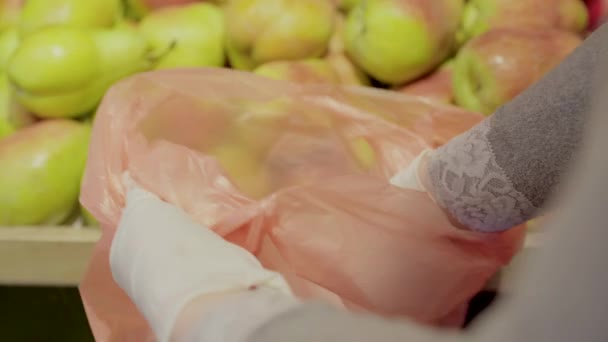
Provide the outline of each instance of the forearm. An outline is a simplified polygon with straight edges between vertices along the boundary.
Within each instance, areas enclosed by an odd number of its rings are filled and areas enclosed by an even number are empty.
[[[436,201],[460,224],[474,230],[483,231],[501,231],[522,223],[535,216],[556,189],[573,155],[579,146],[591,99],[593,74],[599,63],[608,61],[608,26],[604,25],[562,63],[545,77],[484,121],[469,131],[457,137],[431,154],[426,165],[427,187]]]

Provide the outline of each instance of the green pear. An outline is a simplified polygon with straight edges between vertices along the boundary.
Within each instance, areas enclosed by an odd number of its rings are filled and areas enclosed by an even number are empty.
[[[333,54],[326,57],[325,59],[330,65],[337,77],[339,83],[345,85],[354,85],[369,86],[371,85],[371,81],[367,75],[357,66],[356,66],[348,56],[343,53],[341,54]]]
[[[121,0],[27,0],[24,5],[20,22],[20,31],[23,36],[27,35],[43,27],[58,24],[66,25],[77,28],[108,28],[114,25],[122,16],[122,7]]]
[[[330,40],[328,48],[328,53],[325,58],[334,70],[341,84],[350,85],[370,85],[371,81],[367,75],[358,67],[346,53],[345,42],[345,16],[339,13],[336,17],[334,31]]]
[[[339,79],[329,63],[323,59],[307,59],[309,60],[291,61],[276,61],[263,64],[255,69],[253,73],[273,79],[290,81],[298,83],[339,83]]]
[[[80,187],[80,182],[85,166],[91,127],[69,120],[46,120],[21,130],[0,142],[0,189],[0,226],[35,225],[53,225],[61,223],[68,218],[77,204]]]
[[[0,33],[0,72],[5,72],[8,61],[17,48],[19,44],[19,37],[17,29],[13,27],[11,27]]]
[[[506,27],[532,28],[543,29],[547,28],[558,29],[563,29],[579,33],[586,29],[588,20],[588,12],[583,0],[519,0],[515,1],[509,0],[469,0],[465,6],[458,35],[458,39],[462,42],[477,36],[493,28]]]
[[[81,116],[93,110],[110,86],[117,81],[132,74],[149,69],[150,65],[147,59],[148,47],[142,35],[129,25],[120,25],[112,29],[84,30],[62,25],[45,27],[25,37],[9,61],[7,69],[9,79],[16,92],[16,98],[25,108],[42,118],[72,118]]]
[[[231,0],[225,7],[226,33],[226,48],[231,67],[242,70],[252,70],[262,64],[274,61],[289,60],[297,60],[321,57],[326,51],[332,33],[336,11],[334,6],[329,0],[310,0],[304,1],[282,0]]]
[[[162,8],[166,7],[170,7],[181,6],[193,3],[200,2],[200,0],[125,0],[123,1],[125,8],[126,16],[130,18],[136,19],[140,19],[153,12]],[[223,0],[210,1],[219,4]]]
[[[512,99],[543,76],[560,62],[580,44],[581,38],[570,32],[562,30],[540,30],[506,27],[489,31],[469,41],[459,52],[454,63],[452,77],[455,100],[457,104],[467,109],[485,114],[491,114],[500,106]]]
[[[341,54],[346,52],[345,43],[345,23],[346,19],[343,14],[336,14],[334,24],[334,29],[328,45],[328,49],[327,53],[328,55],[337,54]]]
[[[1,139],[10,135],[22,128],[32,124],[37,120],[29,113],[20,105],[15,100],[13,91],[10,87],[8,80],[5,74],[0,74],[0,139]]]
[[[83,220],[86,226],[97,226],[100,224],[99,223],[93,215],[85,208],[81,205],[80,206],[80,213]]]
[[[199,3],[188,5],[164,8],[154,12],[143,19],[140,25],[140,30],[147,39],[152,49],[152,54],[158,58],[155,69],[163,69],[181,67],[220,67],[225,64],[224,41],[224,23],[222,10],[215,5],[206,3]]]
[[[356,5],[362,1],[363,0],[337,0],[339,9],[345,12],[348,12],[353,9]]]
[[[22,7],[25,0],[0,0],[0,32],[6,29],[14,26],[18,24],[21,14]]]
[[[149,14],[151,10],[143,0],[124,0],[123,2],[124,6],[123,10],[126,18],[137,20],[140,20],[148,14]]]
[[[463,4],[463,0],[438,0],[430,1],[408,0],[364,0],[357,4],[348,14],[345,29],[345,44],[347,52],[354,62],[367,73],[381,82],[393,85],[401,84],[415,79],[431,71],[450,55],[455,45],[455,37]]]

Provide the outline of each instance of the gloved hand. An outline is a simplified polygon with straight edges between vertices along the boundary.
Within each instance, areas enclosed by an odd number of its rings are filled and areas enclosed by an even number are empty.
[[[114,279],[133,301],[152,327],[159,341],[177,340],[218,341],[231,341],[253,329],[256,322],[260,323],[296,302],[283,278],[279,274],[264,269],[255,257],[245,250],[226,241],[209,229],[196,223],[182,210],[161,200],[154,195],[132,184],[126,199],[126,205],[111,247],[110,262]],[[252,296],[263,292],[266,296]],[[275,296],[281,300],[269,300]],[[174,329],[175,324],[181,328]]]
[[[391,184],[400,188],[408,190],[412,190],[426,193],[431,200],[438,205],[452,225],[458,228],[467,230],[471,229],[462,224],[450,214],[448,210],[440,206],[429,190],[427,168],[427,162],[434,150],[430,149],[426,149],[419,154],[407,167],[397,172],[390,180]]]

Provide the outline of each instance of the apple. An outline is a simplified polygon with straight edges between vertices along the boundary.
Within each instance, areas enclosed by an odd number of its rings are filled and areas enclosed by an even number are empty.
[[[104,30],[87,30],[61,25],[43,27],[24,38],[10,59],[7,68],[8,77],[15,91],[17,100],[28,110],[42,118],[68,118],[79,117],[93,110],[109,87],[115,82],[136,72],[147,70],[150,66],[147,57],[148,47],[144,38],[134,29],[125,24]]]
[[[459,40],[462,42],[479,35],[491,29],[506,26],[510,27],[548,29],[563,29],[579,33],[586,29],[588,20],[588,14],[584,2],[580,0],[520,0],[516,1],[508,0],[469,0],[465,7],[459,33]]]
[[[23,36],[28,35],[43,27],[47,26],[60,24],[78,28],[108,28],[114,25],[122,16],[122,7],[121,0],[27,0],[24,5],[20,22],[20,31]]]
[[[234,0],[228,2],[225,7],[226,31],[226,48],[231,67],[242,70],[252,70],[262,64],[274,61],[287,60],[297,60],[321,57],[326,51],[332,33],[336,11],[334,5],[326,0],[310,0],[304,1],[282,0]]]
[[[307,60],[291,61],[276,61],[263,64],[255,69],[253,72],[258,75],[278,80],[285,80],[300,83],[339,83],[339,80],[332,67],[325,59],[308,59]]]
[[[596,29],[606,22],[608,22],[608,0],[587,0],[586,4],[588,8],[589,23],[588,28],[592,31]]]
[[[0,189],[0,226],[33,225],[43,224],[54,225],[59,224],[69,217],[78,202],[80,183],[86,161],[90,131],[90,126],[69,120],[47,120],[25,128],[0,141]]]
[[[0,31],[4,31],[6,29],[14,26],[18,24],[21,14],[21,10],[25,1],[26,0],[0,0]]]
[[[161,69],[181,67],[220,67],[225,64],[224,41],[224,20],[222,10],[215,5],[207,3],[199,3],[175,7],[168,7],[154,12],[144,18],[140,25],[140,30],[147,39],[152,49],[152,54],[158,58],[155,69]]]
[[[15,101],[14,94],[10,87],[6,75],[0,73],[0,139],[1,139],[10,135],[22,128],[32,124],[37,120],[29,113],[20,105]]]
[[[397,90],[403,93],[414,96],[416,96],[447,104],[452,104],[454,101],[454,93],[452,87],[453,60],[450,60],[441,67],[429,75],[412,83],[405,85]]]
[[[0,73],[4,72],[9,59],[17,48],[19,44],[19,35],[17,29],[13,27],[6,29],[0,33]]]
[[[489,31],[469,41],[460,51],[456,57],[453,72],[453,86],[456,103],[464,108],[485,114],[490,114],[503,104],[513,98],[535,82],[555,66],[576,48],[581,43],[581,38],[570,32],[562,30],[540,30],[506,27]]]
[[[348,14],[345,29],[345,43],[348,54],[365,72],[381,82],[392,85],[402,84],[415,79],[434,69],[453,51],[458,24],[463,5],[463,0],[442,0],[430,1],[408,0],[367,0],[357,4]]]

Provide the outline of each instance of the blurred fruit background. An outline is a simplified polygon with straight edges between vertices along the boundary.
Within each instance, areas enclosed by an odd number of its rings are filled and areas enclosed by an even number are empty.
[[[608,18],[608,0],[245,0],[0,0],[0,228],[37,226],[43,229],[50,226],[91,227],[96,225],[95,219],[78,204],[79,187],[86,162],[89,137],[96,109],[108,88],[121,79],[140,72],[161,69],[191,67],[233,68],[276,79],[304,83],[321,83],[382,88],[389,92],[408,94],[489,115],[539,79],[576,48],[586,36]],[[241,161],[236,160],[233,167],[238,171]]]
[[[158,69],[193,67],[229,67],[271,78],[303,83],[327,83],[339,85],[372,86],[458,106],[488,115],[527,88],[567,56],[606,15],[606,1],[558,0],[440,0],[426,1],[404,0],[229,0],[219,1],[169,0],[5,0],[0,2],[0,184],[0,226],[47,225],[95,225],[94,219],[78,204],[79,184],[85,164],[89,134],[97,106],[111,84],[136,73]]]

